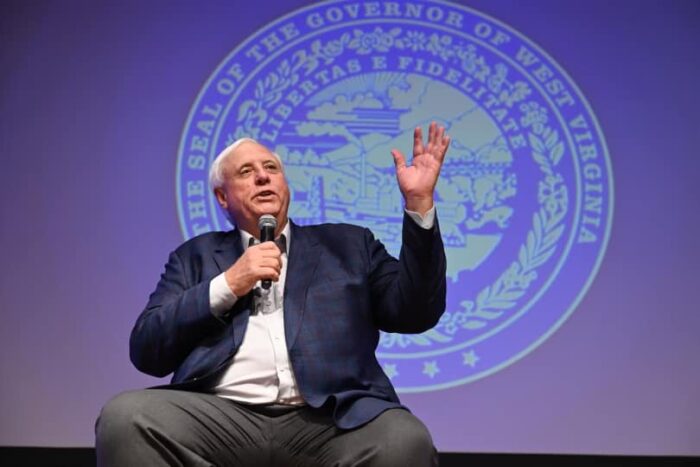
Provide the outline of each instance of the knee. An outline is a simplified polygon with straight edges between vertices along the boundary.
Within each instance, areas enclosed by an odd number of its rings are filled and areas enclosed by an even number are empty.
[[[386,433],[384,441],[380,446],[377,458],[377,464],[383,466],[413,466],[420,467],[437,465],[437,452],[433,444],[432,438],[428,430],[422,422],[410,413],[406,412],[400,423],[395,423]]]
[[[143,390],[122,393],[116,396],[106,403],[99,415],[95,425],[95,429],[96,439],[98,444],[107,439],[113,439],[117,438],[121,435],[125,434],[137,427],[139,418],[144,414],[144,410],[147,405],[148,394]]]

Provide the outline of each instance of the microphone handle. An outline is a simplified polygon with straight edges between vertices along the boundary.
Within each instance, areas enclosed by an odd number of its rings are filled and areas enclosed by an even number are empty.
[[[271,225],[266,225],[261,228],[260,235],[260,239],[261,243],[268,241],[274,241],[274,227]],[[270,289],[272,283],[270,279],[263,279],[261,283],[262,288],[267,290]]]

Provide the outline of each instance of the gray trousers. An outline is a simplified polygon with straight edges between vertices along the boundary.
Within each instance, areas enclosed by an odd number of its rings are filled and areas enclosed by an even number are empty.
[[[276,407],[248,406],[209,394],[160,389],[147,389],[122,393],[108,402],[102,410],[96,425],[96,453],[98,466],[324,466],[421,467],[437,465],[437,454],[428,430],[415,416],[403,409],[389,409],[367,424],[352,430],[341,430],[335,427],[329,413],[308,407],[288,409]]]

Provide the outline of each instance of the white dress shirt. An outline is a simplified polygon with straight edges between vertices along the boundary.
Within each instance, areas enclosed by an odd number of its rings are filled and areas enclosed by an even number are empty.
[[[285,334],[283,310],[283,291],[286,280],[287,262],[287,253],[282,253],[282,267],[279,280],[266,290],[260,287],[260,281],[256,284],[253,302],[253,310],[249,318],[247,328],[240,347],[229,366],[213,389],[217,395],[250,404],[268,404],[272,403],[295,405],[304,403],[298,389],[288,356]],[[236,303],[237,298],[228,285],[222,272],[210,282],[210,303],[213,314],[223,313]],[[253,235],[245,231],[241,231],[242,246],[245,251]],[[289,251],[291,230],[288,223],[283,230]]]
[[[250,404],[273,404],[300,405],[305,403],[299,391],[289,359],[286,342],[284,326],[283,294],[287,269],[287,254],[283,252],[280,278],[267,290],[261,289],[259,281],[255,287],[262,292],[254,295],[253,304],[254,310],[250,315],[245,335],[240,347],[229,365],[213,388],[214,392],[219,396]],[[219,318],[236,303],[237,298],[228,285],[223,272],[211,280],[209,289],[210,305],[213,314]],[[421,228],[430,229],[434,224],[435,206],[423,216],[416,212],[406,210],[406,212]],[[287,253],[291,249],[291,230],[288,222],[282,233],[286,236]],[[248,247],[252,235],[241,230],[242,246],[244,250]]]

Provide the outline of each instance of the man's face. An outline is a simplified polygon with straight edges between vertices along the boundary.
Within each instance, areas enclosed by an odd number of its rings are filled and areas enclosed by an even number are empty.
[[[280,161],[265,147],[259,144],[251,142],[244,142],[222,161],[224,180],[223,186],[215,190],[215,194],[221,207],[228,212],[239,228],[257,236],[258,232],[258,219],[265,214],[272,214],[278,221],[278,234],[284,227],[287,221],[287,216],[290,194]]]

